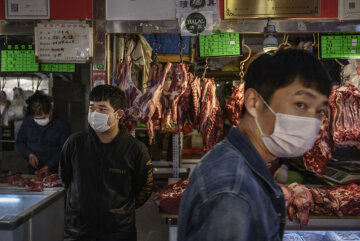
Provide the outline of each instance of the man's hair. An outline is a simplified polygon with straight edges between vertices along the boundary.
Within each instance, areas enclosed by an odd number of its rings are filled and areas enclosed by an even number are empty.
[[[286,87],[294,82],[297,76],[299,80],[305,87],[315,89],[322,94],[329,96],[331,91],[331,78],[319,60],[306,51],[294,49],[280,49],[280,50],[273,52],[262,54],[255,58],[250,64],[247,70],[244,78],[245,80],[245,91],[250,88],[253,88],[262,96],[265,101],[269,103],[276,90]],[[244,105],[242,113],[245,113],[246,110]]]
[[[26,100],[27,105],[28,103],[27,114],[29,114],[35,116],[37,116],[45,114],[49,114],[51,109],[52,109],[51,101],[51,97],[44,94],[38,91],[36,92]]]
[[[90,93],[90,101],[109,101],[110,104],[114,109],[116,111],[120,109],[124,109],[125,101],[125,97],[123,91],[117,88],[110,85],[99,85],[92,89]]]

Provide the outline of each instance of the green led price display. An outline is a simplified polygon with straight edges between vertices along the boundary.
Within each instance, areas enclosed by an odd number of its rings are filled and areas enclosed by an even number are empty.
[[[71,73],[75,72],[75,64],[73,63],[42,63],[41,66],[41,71],[44,72],[67,72]]]
[[[211,57],[222,56],[241,55],[241,48],[240,33],[216,33],[211,35],[199,35],[199,51],[200,57]]]
[[[1,72],[35,72],[39,71],[39,64],[35,62],[35,53],[33,45],[8,45],[6,48],[1,50]]]
[[[327,33],[320,35],[320,56],[322,59],[341,58],[360,58],[360,33]]]

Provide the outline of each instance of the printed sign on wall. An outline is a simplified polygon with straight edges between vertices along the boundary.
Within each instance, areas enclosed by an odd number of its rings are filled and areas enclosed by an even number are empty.
[[[53,62],[82,63],[89,61],[91,56],[91,47],[92,41],[91,28],[89,24],[81,23],[39,23],[35,31],[35,44],[36,56],[40,62]]]
[[[220,19],[219,14],[218,8],[216,0],[176,0],[176,15],[179,22],[181,33],[183,36],[192,35],[207,34],[211,34],[213,29],[214,25],[218,24]]]

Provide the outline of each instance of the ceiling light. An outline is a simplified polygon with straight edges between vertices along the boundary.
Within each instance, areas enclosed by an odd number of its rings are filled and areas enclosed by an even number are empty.
[[[271,19],[268,19],[268,21],[267,25],[264,29],[264,33],[266,37],[263,42],[263,48],[264,52],[267,52],[272,50],[276,50],[278,47],[278,41],[274,36],[275,31],[276,33],[275,27],[273,24]]]

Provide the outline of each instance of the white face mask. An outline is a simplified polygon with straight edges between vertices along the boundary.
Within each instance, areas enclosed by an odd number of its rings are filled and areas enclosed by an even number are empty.
[[[298,116],[279,113],[275,113],[269,105],[263,100],[265,104],[271,111],[275,116],[275,125],[273,133],[269,135],[264,134],[256,118],[255,119],[256,124],[260,131],[263,142],[266,147],[274,156],[279,157],[296,157],[301,156],[305,153],[312,148],[316,140],[322,124],[322,121],[315,118]]]
[[[95,111],[88,113],[88,122],[95,132],[104,132],[110,129],[113,126],[109,126],[107,122],[108,122],[109,115],[107,114],[100,113]],[[116,124],[116,123],[117,122],[113,123]]]
[[[48,117],[44,119],[35,119],[34,117],[34,120],[38,125],[43,126],[47,125],[50,121],[49,117]]]

